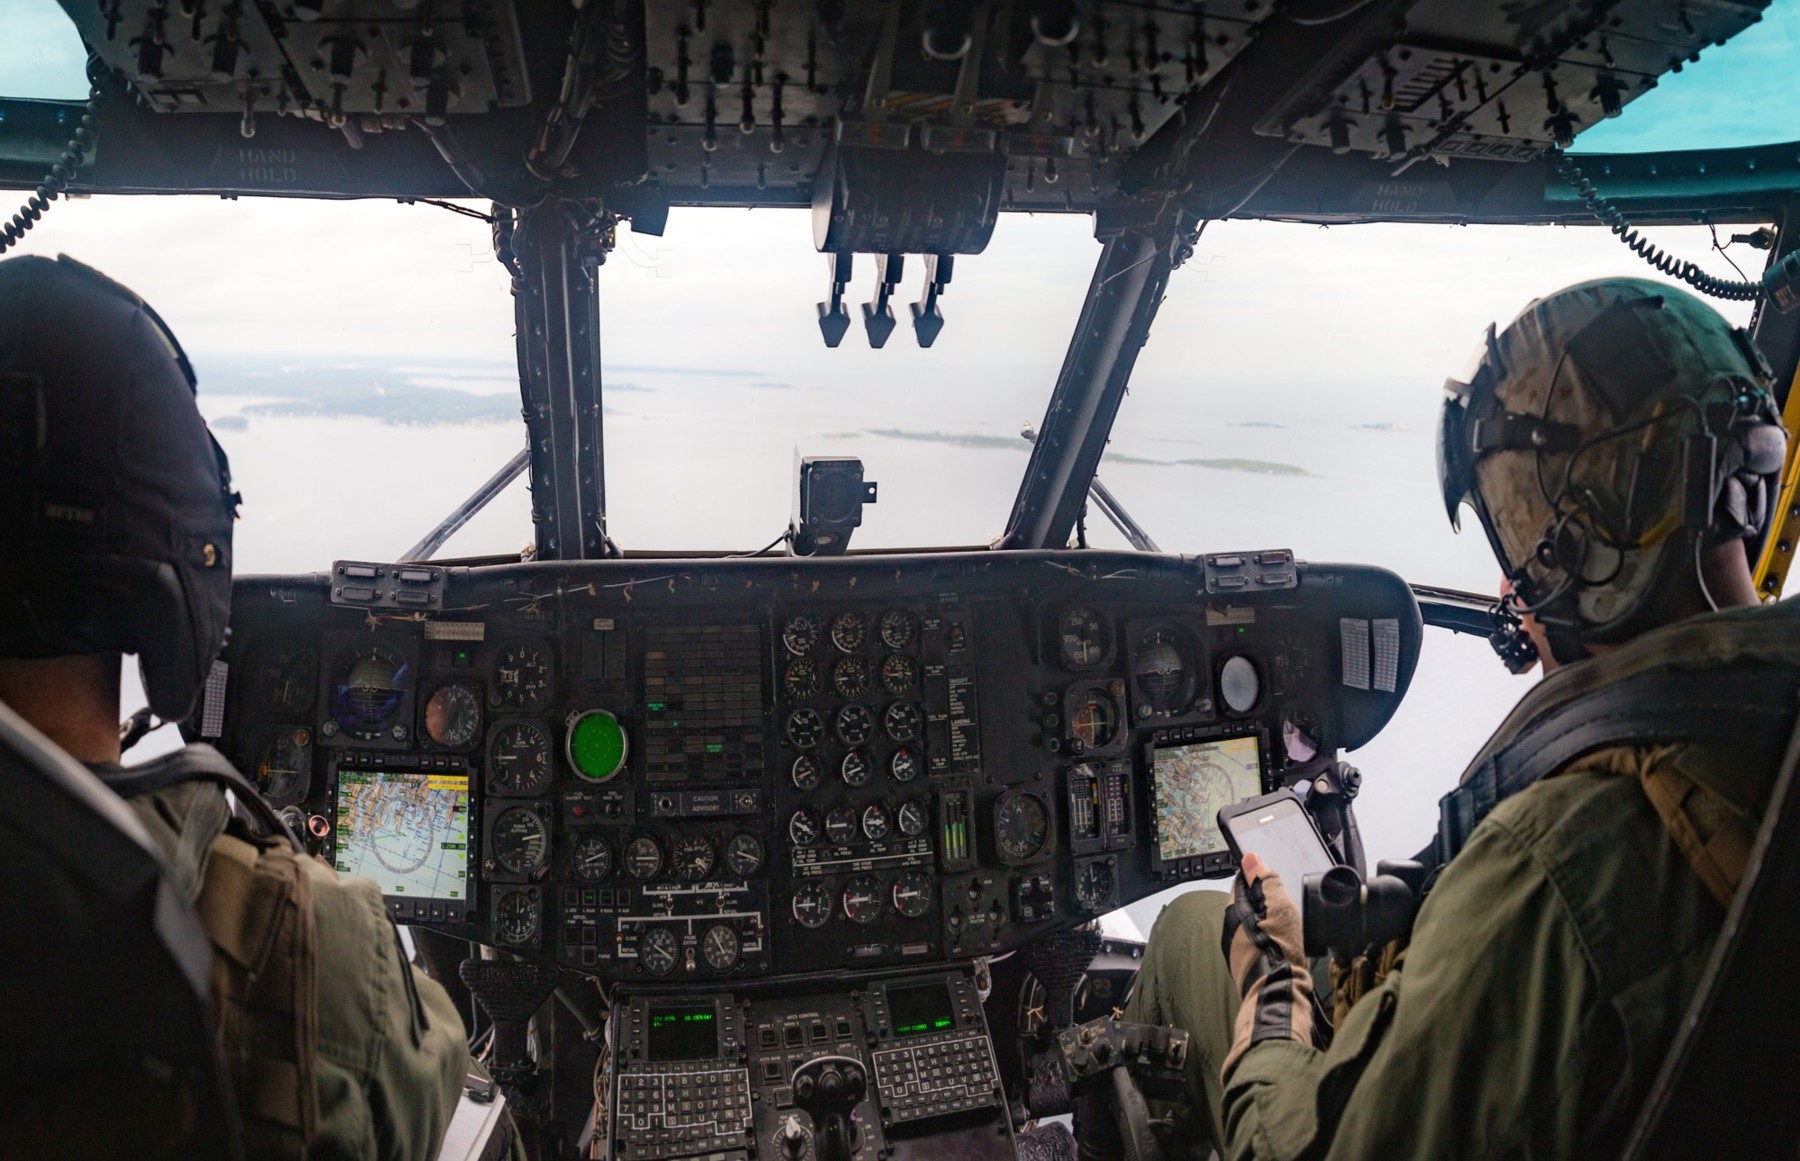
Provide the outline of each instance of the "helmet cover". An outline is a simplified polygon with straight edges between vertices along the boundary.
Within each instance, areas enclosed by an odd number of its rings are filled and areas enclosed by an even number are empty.
[[[76,261],[29,256],[0,261],[0,538],[9,548],[0,564],[0,657],[34,658],[106,652],[137,653],[151,710],[164,719],[186,718],[225,638],[231,595],[231,541],[237,498],[231,490],[228,463],[197,409],[193,371],[173,336],[151,308],[125,287]]]
[[[1491,327],[1472,375],[1448,382],[1438,449],[1440,477],[1453,526],[1463,503],[1473,506],[1522,607],[1591,641],[1621,640],[1639,631],[1648,600],[1677,569],[1693,567],[1697,536],[1713,541],[1761,535],[1787,444],[1769,390],[1769,370],[1749,340],[1700,299],[1665,284],[1631,277],[1582,283],[1534,301],[1498,335]]]

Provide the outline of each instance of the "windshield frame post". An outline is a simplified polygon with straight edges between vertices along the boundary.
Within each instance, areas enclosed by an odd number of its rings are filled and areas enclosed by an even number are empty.
[[[1078,322],[1037,436],[1005,531],[994,546],[1000,549],[1064,548],[1088,494],[1138,355],[1145,342],[1173,271],[1191,252],[1198,219],[1172,200],[1149,212],[1101,213],[1096,218],[1096,234],[1103,244]]]
[[[552,199],[520,211],[513,245],[519,270],[514,280],[515,322],[522,409],[528,432],[532,508],[537,559],[593,559],[620,555],[606,532],[599,292],[595,270],[613,239],[610,215],[597,215],[575,202]]]

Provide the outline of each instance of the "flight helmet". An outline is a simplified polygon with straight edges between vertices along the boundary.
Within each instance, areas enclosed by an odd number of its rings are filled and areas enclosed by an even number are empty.
[[[1705,547],[1740,538],[1754,554],[1767,534],[1788,440],[1771,393],[1771,372],[1745,331],[1731,326],[1705,302],[1670,286],[1641,279],[1617,278],[1581,283],[1530,303],[1502,332],[1490,326],[1467,374],[1447,381],[1438,444],[1439,471],[1448,517],[1460,531],[1460,507],[1472,506],[1511,586],[1503,614],[1534,613],[1558,661],[1586,657],[1585,644],[1623,641],[1649,628],[1652,597],[1682,570],[1695,570]],[[1528,666],[1532,656],[1509,656],[1499,633],[1495,645],[1515,670]]]
[[[186,719],[225,639],[231,592],[231,539],[238,498],[231,488],[228,462],[198,411],[193,368],[169,329],[151,307],[124,286],[73,259],[27,256],[0,261],[0,545],[0,657],[27,658],[114,652],[137,654],[151,711],[165,719]]]

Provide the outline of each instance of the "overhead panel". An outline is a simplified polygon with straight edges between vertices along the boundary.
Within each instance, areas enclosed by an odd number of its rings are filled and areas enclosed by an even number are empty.
[[[904,182],[908,168],[922,164],[940,186],[951,171],[977,186],[991,179],[981,162],[932,166],[928,158],[991,158],[999,182],[998,209],[1088,209],[1099,197],[1122,160],[1177,115],[1182,99],[1205,84],[1246,45],[1269,8],[1261,3],[1080,4],[993,2],[960,6],[850,0],[837,4],[723,4],[685,0],[649,0],[645,9],[650,177],[671,202],[788,205],[830,204],[815,184],[879,169]]]
[[[160,113],[238,113],[252,127],[255,114],[293,115],[347,129],[349,135],[400,127],[407,117],[441,118],[528,103],[531,89],[514,8],[508,0],[465,0],[457,5],[359,3],[354,0],[168,5],[109,0],[78,2],[63,5],[84,38],[109,67],[129,78],[138,99]]]
[[[1679,71],[1708,45],[1719,44],[1759,20],[1766,3],[1702,3],[1685,0],[1629,0],[1581,4],[1472,5],[1463,0],[1428,0],[1409,9],[1395,38],[1347,63],[1331,59],[1314,68],[1256,125],[1259,133],[1398,162],[1433,157],[1528,162],[1548,147],[1569,145],[1580,131],[1620,112],[1625,104],[1656,85],[1664,72]]]

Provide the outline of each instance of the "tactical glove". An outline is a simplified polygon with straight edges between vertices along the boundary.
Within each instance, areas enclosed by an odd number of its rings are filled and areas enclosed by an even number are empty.
[[[1225,911],[1221,945],[1242,1001],[1234,1026],[1234,1040],[1220,1073],[1228,1076],[1239,1057],[1255,1044],[1271,1040],[1292,1040],[1311,1045],[1314,1040],[1314,1013],[1311,977],[1303,951],[1303,935],[1299,911],[1280,880],[1255,854],[1246,854],[1234,888],[1233,902]]]

